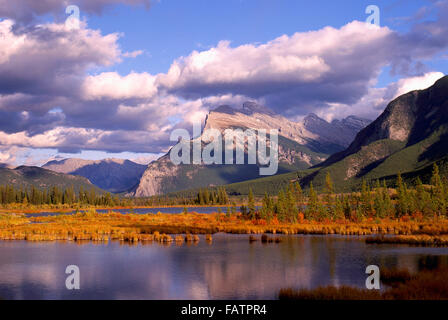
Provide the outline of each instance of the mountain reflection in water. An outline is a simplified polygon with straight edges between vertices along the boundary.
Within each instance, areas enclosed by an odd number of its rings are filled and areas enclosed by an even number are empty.
[[[232,235],[218,234],[213,236],[213,242],[209,245],[202,236],[198,245],[161,245],[157,244],[131,245],[114,242],[107,244],[61,242],[35,243],[22,241],[0,242],[0,298],[8,299],[276,299],[279,290],[286,287],[301,288],[312,288],[329,285],[350,285],[363,287],[366,279],[365,271],[366,265],[375,264],[383,268],[398,267],[416,271],[423,267],[434,267],[440,264],[448,265],[448,250],[444,248],[412,247],[401,245],[367,245],[356,237],[330,236],[282,236],[283,242],[276,244],[249,243],[247,235]],[[69,265],[79,265],[81,276],[81,291],[68,291],[65,286],[65,268]]]

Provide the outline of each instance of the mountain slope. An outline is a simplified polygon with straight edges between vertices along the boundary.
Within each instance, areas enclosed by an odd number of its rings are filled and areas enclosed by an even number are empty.
[[[48,162],[42,167],[56,172],[65,173],[84,177],[90,180],[95,185],[105,190],[112,192],[121,192],[126,191],[138,184],[141,177],[147,166],[138,164],[128,160],[116,159],[108,159],[95,161],[71,158],[69,159],[57,160]]]
[[[344,186],[359,184],[361,179],[372,180],[395,175],[399,172],[412,176],[412,172],[421,170],[435,162],[446,158],[448,154],[448,76],[445,76],[428,89],[409,92],[399,97],[390,103],[382,114],[372,123],[360,132],[350,146],[345,150],[334,155],[318,166],[319,170],[303,179],[304,185],[312,181],[316,185],[322,185],[328,171],[340,185]]]
[[[18,188],[22,187],[27,188],[34,186],[40,189],[47,189],[51,187],[56,186],[61,189],[69,188],[73,186],[75,191],[78,192],[81,187],[86,190],[93,188],[97,191],[103,191],[92,184],[86,178],[77,176],[60,173],[38,167],[21,166],[14,169],[4,168],[0,168],[0,185],[12,185]]]
[[[323,161],[333,152],[343,150],[352,140],[357,132],[364,126],[368,124],[368,120],[353,117],[330,123],[314,115],[306,118],[300,122],[294,122],[274,113],[270,110],[253,102],[246,102],[241,109],[234,109],[228,106],[221,106],[210,112],[207,117],[204,130],[211,129],[218,129],[221,133],[228,129],[279,129],[279,174],[308,168]],[[139,197],[158,195],[187,189],[220,185],[259,178],[259,165],[174,165],[170,160],[169,153],[160,159],[149,164],[138,185],[132,194]],[[331,129],[331,133],[326,132]]]

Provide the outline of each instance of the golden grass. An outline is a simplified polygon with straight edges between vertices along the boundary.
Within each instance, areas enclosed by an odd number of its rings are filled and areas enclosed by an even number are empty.
[[[279,294],[279,299],[282,300],[351,300],[381,300],[381,294],[377,291],[372,291],[365,289],[360,289],[346,286],[336,287],[331,287],[320,287],[316,289],[311,290],[305,289],[300,290],[288,289],[282,289]]]
[[[366,243],[373,244],[404,244],[424,246],[448,246],[448,235],[400,235],[396,236],[378,236],[370,237],[366,238]]]
[[[176,235],[183,235],[185,242],[199,242],[198,234],[206,235],[206,241],[211,242],[213,234],[219,232],[235,234],[264,235],[260,238],[262,242],[280,242],[282,238],[272,238],[266,234],[316,234],[325,235],[329,234],[350,235],[393,235],[397,237],[383,237],[387,239],[400,239],[401,243],[446,245],[448,241],[448,219],[436,218],[429,220],[391,220],[387,219],[375,221],[367,219],[356,223],[345,220],[320,222],[305,220],[300,223],[288,224],[279,222],[275,219],[270,222],[262,220],[243,220],[240,215],[233,215],[229,217],[224,214],[199,214],[195,213],[181,214],[122,214],[111,211],[105,214],[97,214],[94,209],[89,211],[73,215],[63,215],[40,217],[27,217],[23,214],[5,213],[0,213],[0,240],[18,240],[41,241],[67,240],[74,241],[88,240],[95,241],[105,241],[116,240],[134,243],[150,241],[168,243],[175,242],[180,243],[180,238],[176,239]],[[384,239],[383,238],[370,238],[369,243],[375,243],[374,239]]]
[[[410,280],[412,277],[411,273],[406,269],[399,269],[394,268],[390,269],[385,269],[381,271],[381,282],[387,285],[396,286],[401,283],[405,283],[405,282]]]

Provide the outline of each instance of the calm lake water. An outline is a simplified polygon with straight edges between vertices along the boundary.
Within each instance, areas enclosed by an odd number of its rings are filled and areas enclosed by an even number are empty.
[[[0,241],[0,297],[4,299],[276,299],[279,290],[284,287],[309,288],[325,285],[351,285],[363,287],[366,279],[365,270],[367,265],[374,264],[384,267],[405,267],[415,271],[423,267],[448,264],[448,248],[413,247],[402,245],[367,245],[357,237],[329,236],[282,236],[284,240],[281,244],[249,243],[247,235],[235,235],[215,234],[211,245],[203,239],[196,245],[168,246],[153,244],[132,246],[115,242],[104,244],[61,242],[37,243],[21,241]],[[79,265],[81,278],[81,290],[70,291],[65,288],[65,268],[69,265]]]

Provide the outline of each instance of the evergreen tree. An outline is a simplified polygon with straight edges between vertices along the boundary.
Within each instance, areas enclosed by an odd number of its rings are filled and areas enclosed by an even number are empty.
[[[446,212],[446,200],[444,188],[441,177],[440,176],[438,164],[434,163],[431,181],[432,187],[432,200],[435,212],[439,215],[444,215]]]
[[[432,212],[431,207],[431,197],[430,195],[425,189],[420,178],[418,177],[417,176],[416,185],[416,186],[415,206],[419,212],[420,212],[424,215],[428,215]]]
[[[309,196],[308,206],[306,212],[306,218],[307,220],[311,220],[316,217],[317,214],[319,210],[318,205],[318,196],[314,189],[313,185],[314,184],[310,183]]]
[[[297,208],[299,212],[303,212],[304,208],[304,202],[303,191],[301,187],[299,182],[296,182],[294,186],[295,186],[295,193],[297,205]]]
[[[381,188],[379,180],[377,180],[376,183],[375,191],[374,204],[375,215],[380,218],[384,218],[386,215],[385,205],[384,200],[384,194]]]
[[[397,180],[397,189],[398,197],[397,202],[396,213],[397,217],[399,217],[405,215],[409,213],[409,197],[407,188],[404,182],[400,173],[398,173]]]
[[[249,189],[248,202],[248,212],[250,219],[255,219],[256,217],[256,210],[254,196],[251,188]]]
[[[296,205],[296,200],[294,187],[291,183],[290,186],[286,191],[285,206],[285,219],[289,222],[296,222],[298,213]]]

